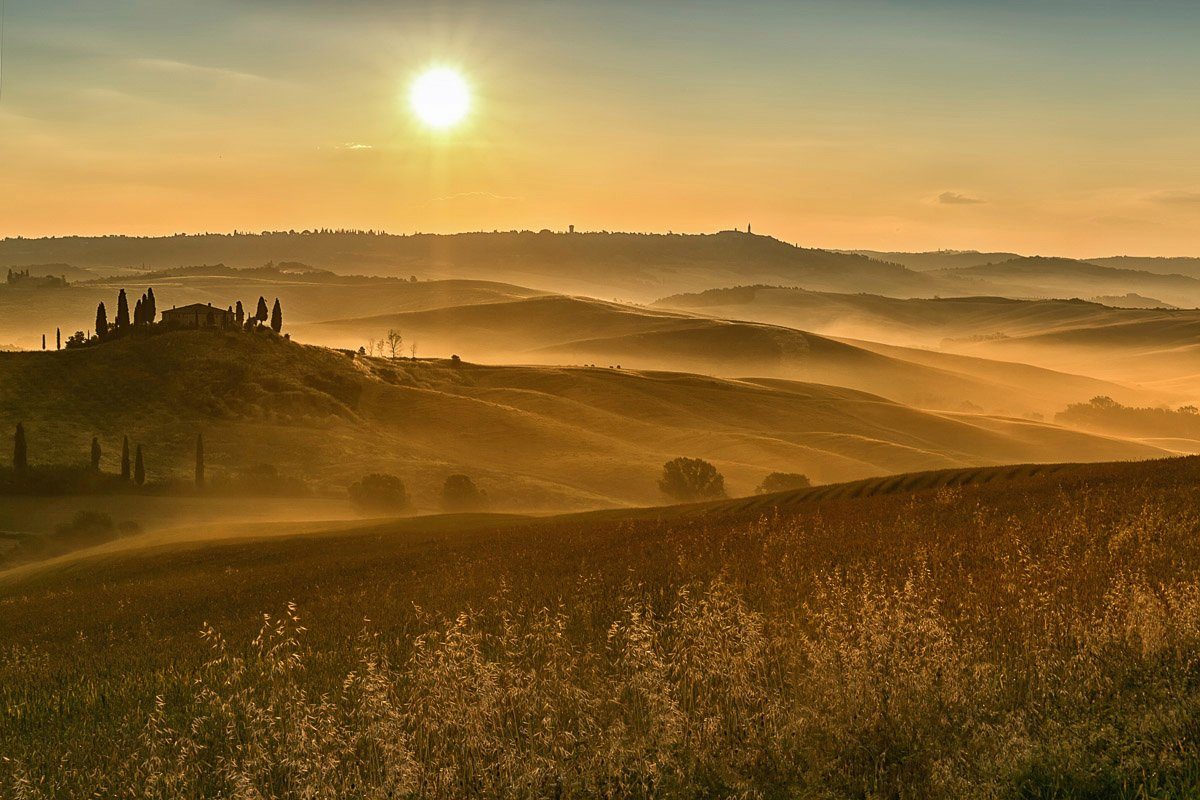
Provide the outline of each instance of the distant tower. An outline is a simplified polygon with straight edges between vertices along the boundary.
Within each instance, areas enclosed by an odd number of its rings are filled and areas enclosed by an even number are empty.
[[[569,225],[569,232],[570,234],[574,234],[575,230],[575,226],[572,224],[573,225]]]

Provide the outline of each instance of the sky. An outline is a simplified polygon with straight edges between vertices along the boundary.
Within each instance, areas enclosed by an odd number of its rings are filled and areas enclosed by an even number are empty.
[[[104,0],[0,0],[4,8],[0,63],[0,236],[128,234],[339,227],[434,232],[515,228],[700,232],[743,226],[806,246],[910,250],[971,249],[1082,256],[1118,254],[1200,255],[1200,4],[1190,0],[851,0],[768,2],[574,2],[405,2],[401,0]],[[407,103],[408,88],[434,65],[455,68],[471,87],[471,109],[461,125],[441,132],[423,125]]]

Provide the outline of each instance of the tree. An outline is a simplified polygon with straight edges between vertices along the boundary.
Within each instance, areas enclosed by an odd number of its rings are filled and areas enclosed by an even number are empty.
[[[98,438],[94,436],[91,443],[90,460],[92,472],[100,472],[100,464],[102,453],[101,447],[99,443]]]
[[[56,328],[56,350],[62,350],[62,345],[61,328]]]
[[[196,442],[195,465],[195,483],[197,487],[203,487],[205,482],[205,469],[204,446],[202,433],[198,433]]]
[[[108,329],[107,315],[104,303],[100,302],[97,308],[95,324],[96,335],[102,339],[106,334]]]
[[[142,447],[139,443],[136,448],[136,452],[134,472],[134,480],[137,486],[142,486],[145,482],[145,472]]]
[[[121,289],[118,296],[118,307],[115,325],[118,331],[122,331],[128,328],[130,324],[129,307],[125,290]]]
[[[756,490],[757,494],[767,494],[811,487],[811,483],[806,475],[795,473],[774,472],[767,475]]]
[[[281,332],[282,324],[282,314],[280,302],[276,297],[271,314],[271,320],[270,324],[273,331],[277,334]]]
[[[143,303],[142,299],[138,299],[135,304],[133,319],[134,326],[140,326],[144,324],[143,311]]]
[[[22,422],[18,422],[15,431],[14,440],[13,463],[13,469],[15,473],[22,473],[26,471],[28,466],[26,436]]]
[[[239,299],[236,303],[235,312],[235,321],[239,327],[243,326],[245,321],[245,311],[242,303]]]
[[[390,328],[384,340],[389,351],[392,359],[396,358],[398,352],[402,352],[402,337],[399,331]]]
[[[46,338],[44,333],[42,335],[41,348],[44,352],[46,349]]]
[[[255,318],[260,322],[265,322],[268,318],[268,308],[264,297],[259,296]]]
[[[348,490],[349,497],[355,504],[365,508],[372,508],[398,510],[408,506],[409,498],[403,482],[395,475],[374,473],[365,476],[350,486]]]
[[[684,502],[721,498],[726,496],[723,477],[712,464],[704,460],[681,457],[665,463],[658,485],[661,491],[669,497]]]
[[[121,461],[121,478],[126,481],[130,480],[131,476],[130,451],[128,436],[123,437]]]
[[[481,509],[486,503],[487,499],[486,493],[479,489],[477,487],[469,476],[462,474],[455,474],[447,477],[443,487],[442,498],[443,509],[450,511],[465,511]]]
[[[156,302],[152,287],[147,289],[146,300],[143,311],[146,324],[152,324],[155,322],[157,315]]]

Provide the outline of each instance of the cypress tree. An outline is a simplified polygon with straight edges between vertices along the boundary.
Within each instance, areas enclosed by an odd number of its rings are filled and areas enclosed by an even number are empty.
[[[235,318],[236,322],[239,327],[243,326],[245,321],[245,314],[242,302],[239,299],[236,303],[235,312]]]
[[[18,422],[15,432],[14,440],[13,463],[13,469],[15,473],[22,473],[26,471],[28,466],[27,455],[27,443],[23,423]]]
[[[143,324],[143,301],[139,298],[135,304],[133,319],[133,323],[135,326],[139,326]]]
[[[134,474],[134,480],[136,485],[140,486],[144,485],[145,479],[145,473],[142,447],[139,443],[136,448],[136,452]]]
[[[130,461],[130,452],[128,436],[126,435],[123,439],[121,462],[121,478],[127,482],[131,476]]]
[[[42,350],[45,351],[46,349],[46,338],[44,332],[42,335]]]
[[[98,438],[94,436],[91,443],[91,469],[95,472],[99,472],[102,453]]]
[[[115,322],[115,326],[119,331],[127,329],[130,325],[129,308],[125,290],[121,289],[118,296],[118,308]]]
[[[196,486],[202,488],[205,482],[205,472],[204,449],[203,438],[202,433],[198,433],[196,443],[195,466],[195,482]]]
[[[147,289],[146,298],[146,305],[144,309],[144,313],[146,324],[154,324],[156,320],[157,314],[156,302],[152,287]]]
[[[259,297],[255,318],[261,322],[265,322],[268,318],[268,311],[265,298],[261,296]]]
[[[104,302],[99,302],[97,310],[95,323],[96,333],[98,337],[103,338],[106,334],[108,329],[107,314]]]
[[[61,337],[61,328],[56,328],[56,350],[62,350]]]
[[[282,326],[282,315],[280,301],[276,297],[271,315],[271,328],[276,334],[280,333]]]

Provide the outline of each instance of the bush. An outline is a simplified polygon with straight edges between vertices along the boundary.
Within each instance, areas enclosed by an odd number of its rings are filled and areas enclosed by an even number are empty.
[[[669,497],[684,502],[691,502],[726,497],[723,477],[712,464],[701,459],[692,459],[681,457],[665,463],[658,485],[661,491]]]
[[[768,494],[811,487],[811,483],[806,475],[795,473],[774,472],[767,475],[756,490],[757,494]]]
[[[468,511],[481,509],[486,505],[487,499],[486,493],[478,488],[469,476],[462,474],[450,475],[446,480],[443,488],[442,503],[444,509],[450,511]]]
[[[365,476],[350,486],[348,492],[350,499],[356,504],[365,508],[396,510],[406,508],[409,504],[409,498],[404,484],[398,477],[388,474],[373,473]]]

